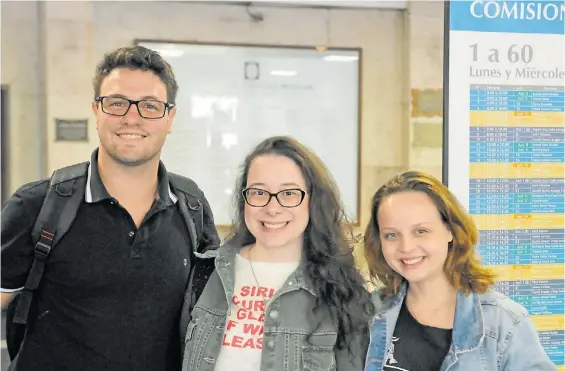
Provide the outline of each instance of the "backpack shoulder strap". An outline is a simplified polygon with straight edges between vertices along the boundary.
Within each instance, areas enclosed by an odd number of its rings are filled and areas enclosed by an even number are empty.
[[[179,201],[179,208],[189,232],[194,251],[197,251],[200,243],[204,220],[202,203],[200,199],[202,193],[196,183],[190,179],[173,173],[168,173],[170,182],[174,189],[180,191],[176,193],[176,195]]]
[[[183,217],[189,231],[195,253],[191,255],[192,261],[192,266],[185,294],[184,304],[184,308],[181,315],[180,326],[181,339],[184,339],[192,310],[215,268],[215,259],[211,258],[201,258],[197,252],[200,242],[201,234],[204,227],[204,222],[203,205],[201,199],[204,195],[195,182],[188,178],[173,173],[169,173],[169,177],[172,187],[180,192],[176,193],[178,199],[179,209]],[[180,349],[184,349],[183,345]]]
[[[84,190],[86,183],[86,176],[89,165],[88,161],[56,170],[51,177],[48,191],[32,231],[32,238],[35,243],[34,260],[23,290],[19,295],[19,301],[14,317],[14,323],[26,324],[34,292],[38,287],[44,271],[46,261],[52,248],[66,233],[74,220],[78,209],[84,197]]]
[[[202,192],[195,182],[189,178],[179,175],[174,173],[168,172],[169,179],[173,187],[174,188],[182,191],[191,195],[196,198],[199,198]]]

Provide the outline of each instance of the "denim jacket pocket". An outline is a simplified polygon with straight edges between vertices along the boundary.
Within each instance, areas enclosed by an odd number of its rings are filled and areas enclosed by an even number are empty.
[[[187,330],[185,338],[185,345],[183,371],[194,371],[199,370],[204,356],[205,347],[209,336],[208,325],[207,321],[202,320],[202,318],[196,318],[191,321],[187,327]]]
[[[331,371],[336,370],[336,363],[334,349],[333,347],[325,346],[302,346],[302,355],[303,369],[306,371]]]
[[[188,324],[185,339],[185,346],[183,364],[182,371],[189,371],[196,370],[197,365],[199,364],[198,355],[197,343],[195,337],[195,333],[197,330],[198,321],[194,319]]]

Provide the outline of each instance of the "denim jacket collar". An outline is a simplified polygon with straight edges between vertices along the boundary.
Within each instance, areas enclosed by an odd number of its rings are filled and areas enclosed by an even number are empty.
[[[479,295],[472,293],[468,295],[458,290],[457,294],[455,316],[452,337],[456,352],[466,352],[478,348],[484,339],[485,332],[482,312],[481,301]]]
[[[452,337],[452,344],[454,353],[460,353],[469,351],[478,348],[484,339],[485,332],[480,297],[474,293],[467,295],[459,290],[457,293],[455,315]],[[396,323],[403,302],[407,293],[407,289],[408,285],[405,281],[400,288],[397,295],[384,299],[382,307],[377,309],[377,314],[373,319],[371,324],[385,316],[390,319],[390,323]]]

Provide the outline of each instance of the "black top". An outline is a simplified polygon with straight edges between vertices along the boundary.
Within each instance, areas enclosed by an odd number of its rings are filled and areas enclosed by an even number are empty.
[[[449,349],[451,343],[452,333],[452,329],[442,329],[423,325],[416,321],[408,310],[404,300],[387,354],[384,369],[386,371],[438,371]]]
[[[35,371],[66,370],[166,371],[180,369],[179,319],[190,268],[191,244],[184,221],[175,204],[176,198],[170,191],[167,173],[162,163],[159,170],[160,183],[157,198],[138,229],[127,211],[110,197],[99,176],[95,151],[91,161],[89,181],[86,186],[85,199],[70,230],[53,249],[47,262],[39,291],[34,296],[36,315],[32,317],[29,333],[17,357],[15,370]],[[48,188],[48,181],[40,181],[23,186],[7,202],[2,210],[1,227],[1,279],[2,291],[13,291],[23,287],[33,259],[32,228]]]

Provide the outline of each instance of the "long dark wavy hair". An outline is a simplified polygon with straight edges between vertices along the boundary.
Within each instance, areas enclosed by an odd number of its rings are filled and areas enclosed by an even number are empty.
[[[351,340],[354,335],[360,335],[366,331],[374,309],[369,293],[365,286],[366,282],[356,266],[351,245],[351,228],[341,203],[338,188],[324,164],[316,154],[293,138],[277,136],[264,140],[246,157],[236,185],[234,204],[234,220],[232,234],[229,240],[241,246],[255,243],[255,238],[247,228],[244,218],[245,201],[241,192],[246,186],[250,165],[255,158],[265,155],[277,155],[284,156],[294,161],[301,170],[306,182],[310,199],[309,204],[309,221],[303,236],[303,264],[307,278],[312,282],[316,296],[315,311],[322,307],[328,308],[333,321],[338,324],[337,347],[341,349],[347,346],[351,350]]]

